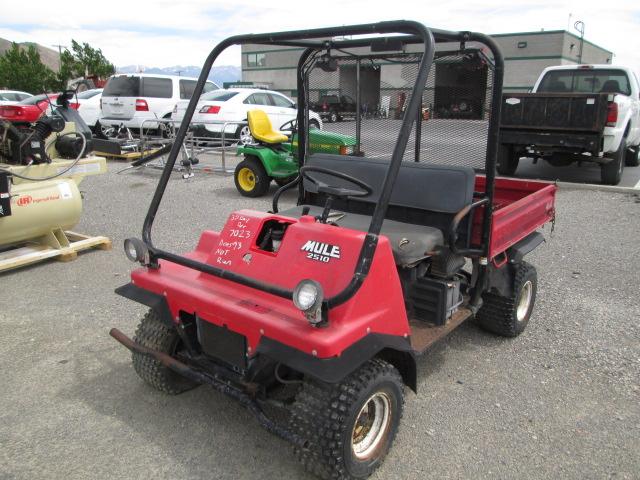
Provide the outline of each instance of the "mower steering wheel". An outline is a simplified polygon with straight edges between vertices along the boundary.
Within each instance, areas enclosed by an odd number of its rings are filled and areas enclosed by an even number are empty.
[[[280,126],[279,131],[290,131],[292,135],[296,133],[297,131],[297,119],[293,119],[286,122]]]
[[[371,186],[364,182],[354,177],[341,172],[321,167],[309,166],[304,166],[300,168],[300,175],[316,186],[319,193],[324,193],[332,197],[344,198],[349,196],[354,197],[364,197],[372,194],[373,190]],[[357,186],[360,190],[354,190],[346,188],[331,186],[309,175],[310,171],[324,174],[344,180]]]

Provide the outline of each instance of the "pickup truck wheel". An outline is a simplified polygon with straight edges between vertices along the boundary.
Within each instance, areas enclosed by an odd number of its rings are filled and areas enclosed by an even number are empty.
[[[334,123],[338,121],[339,119],[339,118],[336,112],[331,112],[329,116],[329,121],[330,123]]]
[[[601,183],[608,185],[616,185],[620,182],[625,162],[626,144],[626,140],[623,138],[618,150],[614,154],[613,159],[608,163],[601,165]]]
[[[268,191],[269,185],[271,180],[260,160],[256,157],[247,155],[244,160],[237,165],[234,172],[234,179],[235,185],[240,194],[247,197],[259,197],[264,195]]]
[[[372,359],[337,384],[328,384],[306,380],[292,407],[289,422],[290,430],[305,440],[307,448],[303,449],[296,447],[293,452],[307,471],[324,479],[363,479],[369,477],[382,463],[394,440],[402,415],[404,399],[403,384],[399,373],[391,364],[379,359]]]
[[[502,175],[506,175],[511,176],[515,174],[519,163],[520,153],[515,151],[514,147],[511,145],[500,145],[498,151],[497,168],[497,172]]]
[[[512,284],[512,292],[510,296],[504,296],[496,292],[487,292],[483,294],[483,305],[476,315],[476,321],[482,328],[497,335],[509,337],[515,337],[522,333],[526,327],[534,307],[537,290],[537,273],[536,268],[524,261],[515,267],[504,266],[505,269],[514,268]],[[505,274],[510,273],[506,269]]]
[[[628,147],[626,153],[625,162],[626,166],[636,166],[640,165],[640,145],[634,147]]]
[[[132,357],[133,366],[136,372],[147,384],[164,393],[174,395],[198,386],[198,384],[178,374],[151,357],[134,351]],[[182,343],[176,330],[164,324],[155,310],[151,308],[140,322],[135,333],[134,341],[146,347],[160,351],[169,355],[174,356],[182,347]]]

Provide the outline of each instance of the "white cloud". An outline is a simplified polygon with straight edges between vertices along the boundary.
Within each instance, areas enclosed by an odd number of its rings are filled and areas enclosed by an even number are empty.
[[[340,23],[362,23],[403,18],[420,21],[437,28],[473,30],[489,33],[566,29],[571,12],[571,23],[579,19],[586,23],[586,39],[615,52],[614,63],[627,64],[640,71],[640,52],[636,47],[635,35],[640,29],[640,4],[632,0],[605,2],[598,0],[525,0],[461,0],[445,3],[408,0],[394,4],[379,0],[325,1],[320,4],[288,0],[281,0],[267,4],[256,0],[221,1],[217,0],[172,0],[138,1],[111,0],[99,8],[78,8],[77,4],[68,1],[48,2],[38,0],[31,2],[28,9],[16,3],[3,5],[1,37],[18,41],[34,41],[45,45],[70,44],[71,38],[89,43],[102,49],[106,56],[118,65],[139,64],[158,66],[201,64],[217,42],[230,35],[330,26]],[[235,49],[221,58],[216,64],[239,64],[239,50]]]

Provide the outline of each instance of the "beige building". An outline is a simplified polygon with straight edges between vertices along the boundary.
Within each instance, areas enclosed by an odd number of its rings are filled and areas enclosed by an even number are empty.
[[[492,35],[501,48],[505,59],[504,91],[517,92],[531,89],[542,70],[547,66],[579,63],[581,39],[570,32],[559,30],[500,34]],[[456,44],[439,44],[435,65],[435,75],[431,74],[425,90],[424,103],[437,111],[451,110],[453,104],[464,102],[478,105],[475,109],[476,118],[481,117],[487,91],[488,74],[479,67],[460,69],[460,57],[447,56],[445,52],[456,50]],[[411,71],[417,71],[417,59],[415,46],[407,46],[402,54],[390,61],[373,59],[361,64],[361,98],[362,104],[379,106],[385,104],[398,108],[404,97],[402,92],[408,92],[412,85]],[[279,91],[295,99],[297,95],[296,82],[296,70],[299,57],[304,49],[257,45],[243,45],[242,50],[242,83],[249,85],[258,85]],[[310,84],[310,95],[313,101],[323,94],[343,94],[355,96],[355,64],[342,64],[338,73],[313,78]],[[613,53],[584,39],[582,50],[582,63],[611,63]],[[467,48],[479,47],[470,43]],[[361,49],[359,53],[370,53]],[[482,51],[479,58],[485,58]],[[489,57],[485,63],[492,62]]]

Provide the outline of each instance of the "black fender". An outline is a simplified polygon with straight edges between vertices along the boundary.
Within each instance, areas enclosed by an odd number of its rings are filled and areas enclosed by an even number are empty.
[[[147,306],[155,310],[159,315],[163,323],[169,327],[173,328],[175,327],[169,307],[165,297],[137,286],[132,283],[128,283],[115,289],[115,293],[136,302]]]
[[[545,241],[544,236],[538,231],[532,233],[512,246],[507,251],[507,256],[510,263],[515,264],[521,263],[525,255],[526,255],[532,251]]]
[[[512,294],[513,280],[519,265],[523,262],[524,257],[545,241],[544,236],[539,232],[534,232],[529,235],[515,244],[506,251],[508,261],[497,269],[492,263],[489,270],[489,280],[488,289],[496,291],[503,296],[508,297]]]
[[[321,358],[281,343],[276,340],[266,337],[262,338],[256,350],[256,354],[263,355],[292,369],[327,383],[338,383],[370,359],[377,357],[384,359],[395,366],[399,371],[405,384],[415,392],[417,388],[417,378],[415,357],[412,350],[409,338],[389,335],[370,333],[346,349],[338,356],[327,358]]]

